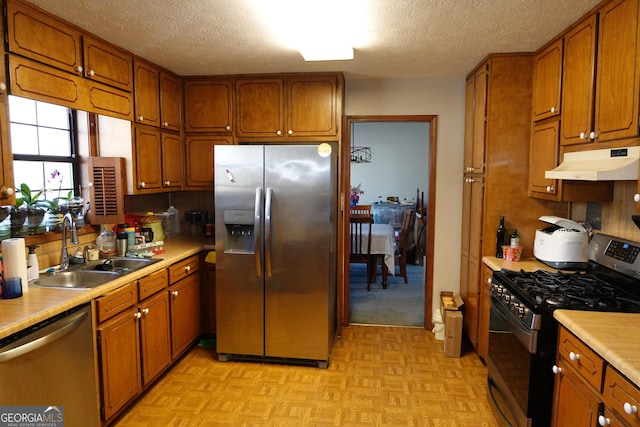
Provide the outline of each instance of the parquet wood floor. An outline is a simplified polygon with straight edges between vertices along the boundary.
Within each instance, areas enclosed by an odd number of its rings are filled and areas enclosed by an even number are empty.
[[[474,352],[469,351],[460,358],[448,358],[443,355],[442,341],[436,341],[433,334],[420,328],[373,326],[351,326],[344,329],[342,338],[335,342],[329,369],[254,362],[217,362],[212,347],[195,347],[118,421],[116,427],[197,426],[358,426],[497,427],[486,399],[486,367]]]

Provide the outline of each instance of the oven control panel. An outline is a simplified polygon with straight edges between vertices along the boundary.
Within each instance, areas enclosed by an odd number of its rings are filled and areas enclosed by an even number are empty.
[[[603,266],[635,279],[640,278],[640,243],[601,233],[597,233],[593,235],[586,252],[587,258]]]
[[[630,264],[634,263],[637,257],[640,252],[640,247],[624,242],[617,240],[611,240],[605,251],[605,255],[606,255],[619,260]]]

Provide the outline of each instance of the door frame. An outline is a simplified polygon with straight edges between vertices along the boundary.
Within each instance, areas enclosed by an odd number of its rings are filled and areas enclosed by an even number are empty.
[[[350,167],[351,124],[367,122],[422,122],[429,123],[429,187],[426,199],[427,222],[426,255],[426,268],[424,278],[425,295],[424,302],[424,328],[429,330],[433,329],[432,318],[434,229],[435,219],[435,203],[437,143],[437,115],[366,115],[362,116],[344,116],[343,135],[341,149],[341,159],[340,174],[343,178],[341,189],[342,231],[342,277],[339,295],[338,312],[339,324],[338,328],[340,332],[343,326],[349,326],[349,294],[350,288],[349,265],[349,219]]]

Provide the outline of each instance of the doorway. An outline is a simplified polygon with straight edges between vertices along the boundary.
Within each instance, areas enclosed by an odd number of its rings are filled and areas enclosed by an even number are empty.
[[[345,186],[344,191],[348,195],[351,186],[360,184],[364,192],[360,204],[385,203],[388,196],[397,196],[400,203],[405,203],[409,208],[412,203],[420,214],[419,226],[422,230],[422,236],[415,238],[424,243],[414,251],[421,265],[408,265],[408,272],[412,279],[421,281],[421,299],[424,305],[420,322],[424,328],[431,328],[431,307],[433,283],[433,257],[429,255],[433,252],[433,229],[435,206],[435,196],[437,116],[347,116],[345,123],[345,135],[342,158],[349,159],[351,151],[362,152],[363,149],[371,155],[369,165],[362,165],[355,162],[344,165]],[[346,326],[351,322],[351,275],[347,249],[344,264],[343,320]],[[415,155],[403,153],[400,148],[403,123],[410,134],[418,129],[418,135],[409,136],[409,140],[418,138],[421,145],[412,145],[410,149],[415,151]],[[401,278],[389,278],[399,286],[404,284]],[[376,303],[369,300],[367,309],[376,309]],[[363,177],[367,178],[368,183],[356,182]],[[378,283],[372,286],[381,287],[379,276]],[[372,186],[367,195],[367,184]],[[388,170],[394,175],[389,178]],[[372,167],[367,173],[366,166]],[[392,304],[391,298],[385,303]],[[401,155],[402,159],[398,160],[397,155]],[[389,139],[380,143],[380,139]],[[353,271],[354,276],[360,272]],[[406,144],[416,144],[410,141]],[[354,283],[359,279],[354,277]]]

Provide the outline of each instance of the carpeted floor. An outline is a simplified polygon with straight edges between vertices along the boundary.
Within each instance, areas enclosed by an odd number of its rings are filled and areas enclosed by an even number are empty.
[[[407,265],[408,284],[405,284],[403,278],[389,275],[387,289],[382,288],[380,274],[377,278],[377,283],[371,285],[371,291],[367,291],[366,278],[366,264],[350,264],[350,322],[360,324],[407,326],[424,326],[424,266],[414,265]]]

